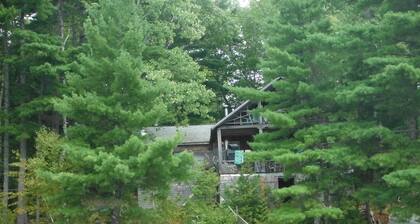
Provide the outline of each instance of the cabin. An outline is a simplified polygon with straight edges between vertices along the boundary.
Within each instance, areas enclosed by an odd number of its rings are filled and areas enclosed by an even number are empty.
[[[276,188],[288,186],[292,184],[290,181],[283,180],[283,167],[271,161],[262,161],[253,163],[251,167],[252,171],[248,174],[241,172],[244,159],[251,149],[248,143],[252,141],[255,135],[266,131],[270,131],[270,124],[260,116],[253,115],[251,111],[259,107],[263,107],[263,102],[254,102],[249,100],[244,102],[234,110],[226,113],[225,117],[220,120],[215,124],[197,125],[192,125],[184,127],[166,126],[149,127],[145,129],[145,132],[157,138],[171,138],[175,137],[177,133],[183,135],[183,142],[175,148],[175,152],[188,151],[193,153],[195,159],[209,167],[214,167],[217,171],[220,177],[220,182],[219,191],[222,197],[226,188],[234,183],[242,175],[258,176],[261,182],[271,188]],[[278,80],[277,79],[262,88],[261,91],[273,91],[273,82]]]
[[[174,150],[175,154],[183,151],[187,151],[192,153],[196,161],[205,164],[213,164],[213,154],[209,151],[210,147],[210,137],[211,129],[215,124],[207,124],[205,125],[192,125],[184,127],[168,126],[163,126],[149,127],[145,129],[146,133],[151,135],[157,139],[161,139],[174,138],[178,133],[183,137],[183,142],[177,146]]]
[[[214,124],[198,125],[192,125],[184,127],[166,126],[149,127],[145,129],[146,133],[151,135],[158,139],[167,138],[172,138],[179,134],[183,135],[183,142],[176,147],[175,153],[187,151],[192,153],[196,161],[206,165],[208,168],[213,167],[218,172],[220,179],[219,190],[220,202],[222,203],[224,199],[226,189],[235,183],[241,175],[259,177],[260,183],[272,189],[288,187],[294,184],[294,179],[285,179],[283,175],[284,167],[272,161],[260,161],[252,164],[244,170],[243,163],[247,155],[251,150],[249,144],[258,133],[269,132],[273,130],[269,123],[263,118],[255,115],[250,112],[257,108],[264,106],[264,102],[254,102],[249,100],[244,102],[231,112],[226,112],[225,117]],[[172,185],[171,190],[170,197],[180,204],[184,204],[186,200],[192,193],[191,186],[179,183]],[[144,208],[150,208],[154,207],[153,200],[150,193],[139,193],[139,205]],[[372,214],[375,223],[382,218],[389,219],[389,214]],[[272,83],[277,79],[262,88],[261,91],[273,91]],[[414,215],[408,223],[419,223],[414,220],[419,218]],[[399,223],[392,216],[389,223]]]
[[[236,182],[240,175],[245,175],[258,176],[263,184],[271,188],[276,188],[290,186],[291,182],[283,179],[283,166],[272,161],[263,161],[252,163],[250,175],[241,171],[242,165],[247,153],[252,152],[248,143],[253,141],[254,135],[272,130],[270,125],[263,117],[252,114],[252,110],[263,107],[264,102],[255,102],[247,100],[215,124],[211,129],[210,143],[212,155],[217,155],[217,168],[220,178],[220,182],[219,191],[222,198],[226,188]],[[260,90],[263,91],[273,91],[272,83],[279,79],[275,79]]]

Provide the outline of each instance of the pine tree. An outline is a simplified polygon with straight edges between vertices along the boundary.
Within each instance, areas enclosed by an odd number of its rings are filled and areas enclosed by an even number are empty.
[[[25,188],[26,158],[28,153],[31,149],[30,138],[41,124],[39,117],[52,108],[47,95],[52,93],[40,93],[38,87],[43,84],[39,83],[47,77],[51,78],[50,74],[39,73],[35,74],[37,69],[45,65],[45,60],[48,58],[52,64],[59,60],[54,53],[54,38],[38,33],[39,24],[47,18],[51,13],[53,8],[49,1],[35,1],[31,2],[23,1],[3,1],[1,7],[4,14],[2,18],[2,25],[4,49],[7,49],[7,55],[3,59],[4,64],[8,66],[8,84],[4,95],[8,110],[5,116],[6,121],[2,127],[2,131],[6,136],[4,156],[4,173],[3,186],[4,195],[3,202],[5,210],[3,214],[7,213],[8,206],[8,201],[15,199],[9,197],[8,187],[16,180],[9,178],[9,168],[15,161],[9,157],[10,147],[19,148],[19,152],[11,152],[19,155],[19,169],[17,183],[17,205],[17,223],[27,223]],[[56,89],[57,86],[51,83],[50,89]],[[9,220],[5,216],[4,220]]]
[[[2,104],[0,105],[3,109],[2,127],[9,126],[9,122],[10,94],[10,68],[8,59],[9,55],[9,45],[8,47],[9,38],[8,33],[11,28],[11,22],[16,12],[13,7],[7,7],[2,4],[0,4],[1,13],[2,43],[2,85],[1,96],[0,96]],[[9,182],[9,165],[10,143],[10,134],[6,131],[2,130],[2,138],[3,162],[3,180],[2,203],[2,219],[8,222],[9,218],[8,216]]]
[[[268,103],[264,111],[258,111],[275,127],[275,131],[259,135],[251,146],[258,151],[251,160],[274,160],[286,166],[286,176],[295,178],[295,185],[287,188],[275,190],[274,195],[281,200],[291,197],[271,213],[268,219],[270,223],[297,223],[310,221],[329,222],[342,218],[347,223],[360,223],[362,219],[371,220],[370,211],[390,212],[395,216],[405,212],[406,217],[418,212],[412,202],[416,182],[414,176],[417,165],[414,158],[418,158],[416,135],[419,109],[418,103],[418,35],[415,31],[418,27],[418,10],[413,2],[382,1],[373,3],[362,1],[354,3],[330,1],[265,1],[258,6],[272,14],[264,20],[264,41],[266,45],[266,55],[261,65],[266,80],[283,77],[274,84],[275,92],[263,94],[247,89],[240,89],[236,91],[253,99],[262,100]],[[362,208],[366,208],[365,218],[358,210]],[[407,201],[396,201],[402,197]]]
[[[360,95],[369,100],[374,109],[375,120],[381,125],[391,129],[395,133],[406,136],[401,144],[393,150],[374,157],[375,164],[386,170],[386,175],[382,177],[387,185],[387,192],[390,197],[388,203],[392,215],[404,218],[409,218],[414,214],[420,214],[418,207],[414,201],[420,199],[415,189],[418,188],[418,182],[414,176],[419,170],[418,159],[420,155],[418,151],[418,119],[420,110],[419,99],[419,85],[420,75],[419,52],[420,48],[419,33],[414,31],[419,28],[420,20],[420,14],[417,1],[398,2],[389,0],[378,4],[361,2],[360,7],[364,10],[371,10],[371,21],[380,20],[373,30],[372,43],[377,44],[365,61],[369,70],[369,78],[362,82],[371,90]],[[359,91],[353,89],[351,93]]]
[[[195,4],[187,1],[177,2],[167,1],[145,2],[128,0],[122,1],[103,0],[89,6],[85,29],[87,41],[85,53],[80,55],[67,81],[71,93],[55,101],[55,108],[68,118],[71,123],[67,130],[68,138],[63,145],[64,161],[71,169],[61,172],[41,171],[41,176],[58,185],[60,190],[47,200],[56,207],[53,211],[58,220],[70,220],[74,222],[85,220],[107,220],[114,224],[129,220],[127,207],[131,212],[138,205],[132,196],[139,188],[156,191],[162,193],[168,190],[170,182],[187,178],[192,159],[188,154],[173,155],[173,150],[179,139],[152,142],[148,136],[141,135],[141,128],[164,123],[187,122],[190,115],[205,116],[208,110],[205,106],[213,95],[201,84],[205,79],[205,73],[199,71],[199,66],[180,48],[171,48],[170,45],[176,35],[198,39],[201,27],[196,24]],[[185,10],[189,13],[179,14]]]

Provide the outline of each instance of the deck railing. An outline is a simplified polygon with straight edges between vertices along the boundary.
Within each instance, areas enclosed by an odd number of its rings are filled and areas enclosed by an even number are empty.
[[[226,160],[225,159],[222,163],[221,167],[219,169],[219,173],[224,174],[239,174],[243,168],[246,171],[254,173],[278,173],[283,172],[283,167],[279,164],[276,163],[272,161],[268,161],[254,162],[253,163],[241,166],[237,165],[234,164],[234,161]]]

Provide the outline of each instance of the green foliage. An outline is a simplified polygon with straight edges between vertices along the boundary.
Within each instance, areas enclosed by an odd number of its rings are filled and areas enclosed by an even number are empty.
[[[226,195],[227,205],[231,206],[233,209],[237,209],[239,215],[241,215],[247,222],[252,223],[264,223],[267,217],[268,207],[268,190],[265,186],[261,185],[260,181],[258,177],[252,177],[240,176],[234,185],[227,190]]]
[[[67,70],[66,52],[61,48],[60,38],[55,32],[55,21],[49,22],[49,18],[56,12],[53,1],[45,0],[23,1],[19,0],[13,1],[6,0],[0,2],[0,38],[2,42],[0,62],[2,67],[1,78],[1,107],[8,107],[1,114],[0,131],[6,141],[4,141],[3,167],[5,175],[3,186],[7,185],[11,189],[17,189],[17,193],[12,193],[7,202],[3,204],[9,203],[9,208],[14,209],[19,223],[26,217],[25,213],[33,211],[34,206],[25,206],[27,194],[24,190],[24,180],[26,161],[26,157],[34,154],[34,140],[36,131],[43,126],[51,127],[58,131],[60,122],[59,116],[54,112],[51,99],[61,93],[62,82],[61,78]],[[19,172],[15,172],[15,164],[19,164]],[[9,157],[9,155],[21,155],[14,157]],[[11,173],[7,173],[10,166]],[[1,219],[8,219],[4,215]],[[5,194],[8,188],[4,188]],[[18,154],[15,150],[19,150]]]
[[[181,139],[156,141],[140,134],[140,129],[160,123],[173,122],[180,123],[187,122],[190,115],[205,117],[208,111],[206,106],[213,94],[202,86],[206,74],[200,71],[198,65],[180,48],[167,47],[178,35],[195,39],[202,34],[194,9],[196,5],[191,2],[156,1],[145,5],[137,1],[117,1],[103,0],[88,6],[88,17],[84,25],[87,39],[86,47],[87,51],[79,55],[67,77],[69,93],[53,100],[54,109],[65,115],[72,123],[68,130],[67,138],[60,144],[67,170],[47,170],[39,168],[40,177],[58,187],[46,200],[55,206],[52,211],[60,222],[86,220],[107,222],[112,220],[130,222],[136,217],[136,199],[131,196],[139,189],[156,191],[160,195],[165,195],[168,191],[170,183],[185,180],[191,176],[190,171],[193,161],[191,155],[184,153],[173,155],[173,150]],[[172,206],[168,204],[168,212]]]
[[[211,115],[217,120],[224,116],[224,104],[233,109],[242,101],[229,91],[229,87],[255,87],[260,85],[261,81],[261,76],[257,67],[259,57],[262,53],[262,45],[258,37],[260,34],[258,24],[249,18],[252,12],[247,9],[238,7],[238,1],[227,0],[223,1],[205,0],[199,0],[195,3],[200,7],[199,13],[202,24],[205,29],[204,35],[200,38],[192,41],[180,40],[175,42],[174,45],[182,47],[188,51],[191,56],[201,67],[208,75],[206,82],[206,87],[212,90],[217,97],[212,100],[213,104],[210,110]]]
[[[26,197],[29,203],[27,210],[29,215],[34,216],[37,212],[43,214],[40,219],[41,223],[48,222],[49,217],[54,217],[53,212],[50,208],[56,205],[50,203],[49,198],[60,190],[60,186],[43,178],[43,172],[62,172],[69,168],[64,159],[64,152],[61,147],[63,143],[63,139],[61,139],[59,135],[46,129],[42,129],[37,133],[36,144],[37,151],[34,157],[28,160],[27,165],[27,169],[28,171],[25,177],[25,182],[27,189]]]
[[[134,213],[132,217],[138,217],[138,221],[141,223],[164,223],[209,224],[217,224],[224,223],[231,224],[236,223],[234,215],[225,206],[219,206],[216,200],[217,198],[218,177],[214,170],[206,170],[199,168],[201,169],[196,170],[192,176],[191,182],[193,195],[192,195],[183,206],[172,199],[164,199],[159,201],[156,209],[151,209],[145,210],[141,209],[137,210],[133,210]],[[127,223],[136,223],[135,221]]]
[[[262,113],[261,113],[268,121],[269,122],[279,127],[290,128],[294,127],[296,124],[296,122],[291,118],[284,114],[272,112],[273,111],[266,111]]]
[[[295,185],[293,186],[274,190],[274,196],[279,198],[281,199],[285,199],[288,197],[292,197],[292,196],[296,197],[297,196],[301,196],[310,195],[311,193],[308,187],[300,185]]]
[[[216,201],[217,189],[219,185],[219,178],[218,176],[213,169],[209,170],[201,169],[199,171],[195,173],[194,177],[193,188],[192,187],[193,198],[191,199],[205,202],[209,204],[215,204]]]
[[[383,178],[387,184],[391,186],[395,192],[394,194],[401,195],[401,203],[396,203],[393,212],[403,218],[411,218],[412,214],[419,214],[419,209],[417,205],[418,201],[418,193],[417,193],[420,183],[419,179],[419,175],[420,169],[416,166],[410,166],[407,168],[398,170],[384,176]]]
[[[361,205],[369,205],[372,210],[388,209],[395,216],[406,218],[419,213],[414,201],[419,199],[417,194],[418,182],[415,176],[419,169],[417,147],[419,104],[418,96],[419,70],[419,34],[413,31],[418,28],[419,11],[412,1],[403,2],[393,1],[358,1],[354,2],[299,0],[259,1],[252,7],[257,21],[261,24],[265,51],[260,67],[267,82],[279,77],[283,78],[273,84],[275,90],[267,95],[240,89],[238,93],[254,101],[262,100],[267,103],[264,111],[258,111],[275,127],[275,131],[258,135],[251,145],[257,152],[250,156],[250,160],[274,160],[286,166],[286,176],[294,177],[297,181],[295,186],[277,190],[272,193],[280,199],[290,198],[276,206],[268,215],[268,223],[301,223],[312,222],[316,219],[323,223],[357,223],[366,218],[356,210]]]
[[[173,156],[173,149],[180,139],[157,141],[141,134],[141,129],[158,124],[176,124],[201,123],[223,115],[222,102],[233,108],[239,101],[229,93],[230,86],[243,87],[232,90],[243,98],[264,103],[264,109],[256,110],[276,129],[257,136],[251,146],[256,152],[246,157],[248,162],[267,159],[286,166],[285,176],[295,178],[296,186],[274,190],[270,196],[255,180],[242,178],[230,192],[229,204],[251,223],[311,223],[316,220],[322,223],[362,223],[367,218],[358,211],[362,204],[374,210],[390,211],[394,217],[409,218],[414,214],[418,215],[420,159],[418,135],[420,103],[420,49],[420,15],[417,0],[345,1],[317,0],[277,0],[251,1],[251,7],[241,9],[232,1],[197,0],[115,1],[111,0],[65,1],[37,0],[5,0],[0,3],[0,26],[2,79],[1,106],[5,106],[6,72],[9,78],[9,110],[0,114],[1,122],[0,134],[8,134],[10,150],[16,150],[23,139],[28,143],[28,155],[34,157],[27,162],[26,191],[11,195],[9,203],[14,207],[15,195],[25,196],[28,202],[27,210],[31,219],[40,211],[40,222],[73,223],[104,223],[117,220],[126,223],[136,223],[140,220],[151,223],[234,223],[234,218],[228,209],[215,203],[218,178],[211,170],[192,174],[192,156],[184,153]],[[184,207],[165,199],[171,182],[191,179],[195,184],[194,195]],[[138,208],[135,193],[138,187],[158,192],[159,207],[151,211]],[[261,84],[262,73],[266,82],[281,77],[274,85],[273,93],[254,90]],[[18,159],[12,156],[10,162],[12,170]],[[69,120],[69,129],[63,127],[64,117]],[[15,186],[15,178],[10,178],[10,187]],[[62,129],[66,137],[58,136]],[[47,131],[43,125],[57,132]],[[9,215],[10,223],[16,217]]]
[[[218,205],[217,200],[218,195],[217,190],[219,183],[219,179],[216,173],[212,170],[206,170],[202,169],[195,173],[193,181],[193,186],[192,190],[193,196],[188,202],[185,207],[185,212],[187,215],[187,220],[189,220],[184,223],[204,223],[208,224],[229,223],[235,223],[235,218],[233,214],[224,206]]]
[[[304,217],[306,216],[297,209],[288,207],[282,207],[276,211],[269,214],[268,221],[268,223],[298,223],[304,221],[306,217]]]

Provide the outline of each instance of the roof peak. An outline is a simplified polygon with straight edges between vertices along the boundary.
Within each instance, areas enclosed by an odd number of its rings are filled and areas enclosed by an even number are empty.
[[[217,122],[212,129],[213,130],[217,128],[223,124],[224,122],[230,118],[240,110],[250,103],[252,102],[250,100],[246,100],[226,116]],[[271,87],[272,87],[275,82],[283,78],[280,77],[278,77],[272,80],[267,84],[258,90],[262,91],[266,91]]]

